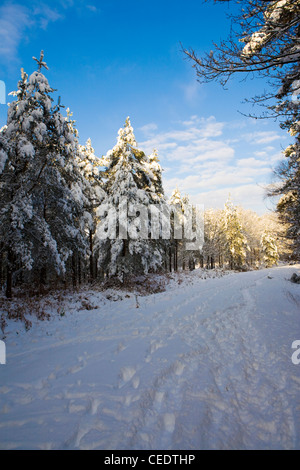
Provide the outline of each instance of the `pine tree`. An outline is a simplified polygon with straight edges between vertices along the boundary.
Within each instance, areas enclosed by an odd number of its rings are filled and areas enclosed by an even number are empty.
[[[171,228],[171,239],[169,257],[169,268],[172,272],[172,268],[176,271],[181,267],[184,271],[188,265],[189,270],[195,269],[196,264],[200,259],[201,240],[197,238],[201,236],[201,227],[199,226],[202,216],[199,212],[199,209],[192,205],[187,194],[182,196],[177,186],[169,200]]]
[[[170,216],[169,207],[165,195],[163,186],[162,175],[163,170],[159,162],[158,152],[155,148],[152,153],[149,155],[148,160],[145,165],[147,173],[150,179],[150,186],[146,187],[146,190],[149,196],[150,202],[151,218],[150,223],[151,229],[151,244],[154,250],[158,250],[162,257],[162,270],[168,270],[169,253],[171,244],[170,234],[166,234],[170,228]],[[155,236],[152,232],[156,232]]]
[[[178,271],[178,263],[179,253],[182,252],[183,248],[184,222],[184,201],[177,186],[172,193],[170,198],[168,202],[171,210],[170,214],[171,226],[171,240],[169,256],[169,261],[170,271],[172,271],[172,266],[175,271]]]
[[[224,232],[226,241],[225,244],[225,251],[227,259],[229,263],[230,269],[240,269],[244,264],[246,260],[246,251],[248,248],[247,240],[243,232],[243,230],[239,220],[236,207],[234,206],[230,196],[229,197],[225,205],[224,216]]]
[[[263,261],[266,267],[271,267],[277,263],[279,259],[279,256],[277,247],[275,239],[267,232],[265,230],[261,238],[261,252],[262,250]]]
[[[96,211],[100,204],[104,201],[106,194],[103,188],[103,185],[101,171],[101,159],[96,156],[90,137],[84,146],[82,145],[79,146],[79,152],[77,157],[77,161],[80,171],[86,182],[85,193],[87,197],[87,203],[84,208],[83,216],[87,233],[88,233],[89,253],[89,276],[91,280],[96,278],[97,263],[95,259],[94,249],[95,235],[97,223],[97,218]]]
[[[295,143],[289,146],[285,149],[284,154],[286,160],[281,164],[277,170],[277,174],[281,181],[275,188],[270,190],[270,194],[273,196],[281,195],[281,196],[277,205],[277,211],[282,222],[287,225],[286,236],[292,243],[293,255],[298,261],[300,258],[300,127],[299,123],[300,115],[300,101],[298,101],[298,115],[290,129],[291,134],[295,137]]]
[[[154,201],[159,199],[155,192],[154,181],[149,158],[138,147],[129,118],[127,118],[124,127],[119,130],[117,144],[107,154],[104,160],[107,166],[105,172],[106,183],[105,187],[107,194],[101,208],[100,221],[97,231],[97,244],[99,256],[99,266],[110,276],[119,276],[122,280],[125,274],[129,273],[134,274],[159,270],[163,261],[163,253],[159,245],[149,238],[151,230],[151,217],[149,217],[150,206]]]
[[[164,197],[164,192],[162,178],[162,168],[159,162],[158,153],[155,148],[152,153],[148,156],[149,162],[147,165],[150,178],[152,184],[150,190],[152,197],[154,196],[154,202],[165,202]]]
[[[67,262],[75,250],[85,252],[86,246],[80,223],[82,204],[80,181],[81,177],[74,157],[75,145],[74,136],[66,120],[60,113],[60,99],[57,105],[53,105],[52,89],[40,69],[48,68],[43,60],[43,51],[39,60],[35,59],[38,64],[38,70],[29,77],[23,71],[17,92],[13,93],[17,100],[9,104],[7,125],[2,132],[2,149],[7,155],[0,178],[0,236],[3,250],[7,257],[7,296],[11,298],[12,273],[17,270],[22,273],[31,271],[34,275],[34,280],[45,281],[48,273],[56,272],[59,276],[66,274]]]

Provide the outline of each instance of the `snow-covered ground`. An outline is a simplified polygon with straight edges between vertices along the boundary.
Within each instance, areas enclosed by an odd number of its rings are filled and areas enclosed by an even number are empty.
[[[289,283],[291,275],[299,270],[299,265],[241,273],[233,273],[220,277],[203,279],[203,272],[197,270],[185,277],[176,275],[165,292],[142,297],[130,293],[86,291],[64,299],[64,309],[47,321],[34,321],[31,329],[26,332],[22,323],[9,321],[6,331],[7,364],[0,366],[0,449],[182,449],[300,449],[300,366],[292,363],[292,342],[300,339],[300,285]]]

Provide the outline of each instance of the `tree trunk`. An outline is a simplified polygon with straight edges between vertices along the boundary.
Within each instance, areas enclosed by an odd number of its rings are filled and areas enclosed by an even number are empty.
[[[43,266],[40,271],[40,275],[39,282],[40,286],[42,285],[46,285],[47,273],[47,271],[46,266]]]
[[[81,261],[81,257],[79,254],[78,259],[78,284],[81,285],[82,279]]]
[[[76,260],[76,255],[77,254],[73,253],[72,258],[72,280],[73,288],[76,288],[77,284]]]
[[[95,276],[94,269],[93,244],[93,235],[91,229],[89,232],[89,238],[90,256],[89,262],[90,274],[90,279],[91,281],[94,280]]]
[[[94,261],[94,274],[96,280],[98,277],[98,260],[97,257]],[[102,279],[104,278],[104,272],[102,268],[100,271],[101,280]]]
[[[3,283],[4,278],[3,271],[4,266],[3,259],[3,250],[2,252],[3,246],[1,242],[0,244],[0,285],[4,284]]]
[[[127,253],[128,249],[128,240],[124,239],[123,242],[123,249],[122,256],[125,257]]]
[[[204,258],[202,253],[200,256],[200,267],[203,268],[204,266]]]
[[[13,255],[11,249],[9,249],[7,253],[7,264],[6,283],[6,296],[8,299],[12,299],[12,284],[13,264]]]

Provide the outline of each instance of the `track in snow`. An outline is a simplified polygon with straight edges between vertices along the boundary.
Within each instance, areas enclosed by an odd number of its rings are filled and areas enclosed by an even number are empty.
[[[299,426],[299,404],[300,367],[291,363],[291,343],[300,337],[300,287],[288,281],[296,267],[283,267],[259,271],[229,275],[219,279],[198,279],[195,271],[192,284],[183,283],[162,293],[140,298],[138,309],[134,295],[121,301],[109,302],[99,293],[91,293],[91,299],[100,305],[97,310],[68,314],[63,318],[37,324],[29,332],[16,335],[17,325],[12,325],[7,338],[7,366],[0,366],[0,448],[39,449],[279,449],[300,448]]]

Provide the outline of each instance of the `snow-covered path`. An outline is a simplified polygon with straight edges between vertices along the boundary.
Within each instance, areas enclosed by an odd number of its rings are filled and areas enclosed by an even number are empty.
[[[300,366],[292,363],[292,342],[300,338],[300,286],[287,281],[299,267],[290,266],[229,275],[213,279],[199,279],[197,270],[185,282],[171,285],[165,292],[137,299],[131,294],[119,301],[115,293],[107,299],[104,292],[90,293],[88,299],[98,309],[77,311],[78,305],[66,297],[65,316],[37,323],[26,333],[19,324],[9,323],[6,336],[7,365],[0,365],[0,449],[193,449],[300,449]]]

